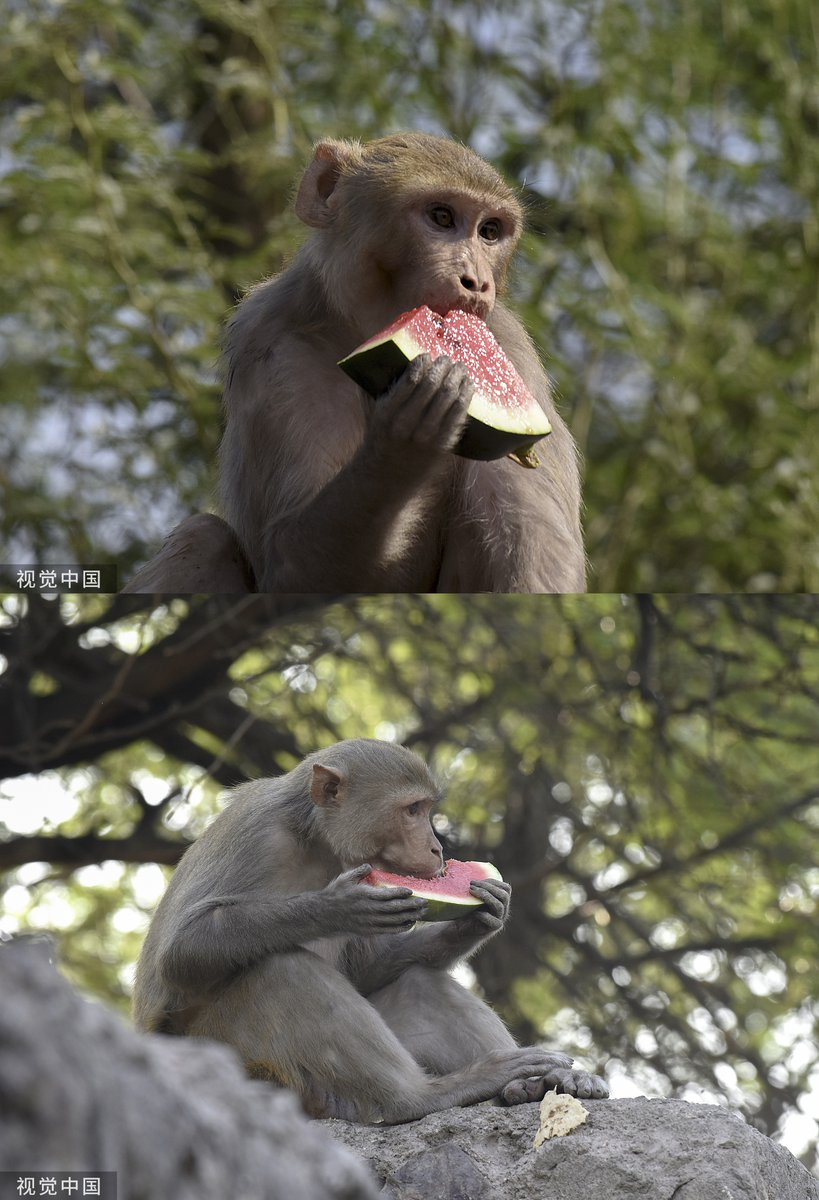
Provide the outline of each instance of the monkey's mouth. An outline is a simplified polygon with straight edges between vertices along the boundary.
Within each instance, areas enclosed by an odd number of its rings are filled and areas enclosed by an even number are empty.
[[[451,303],[427,301],[427,306],[434,312],[443,317],[454,310],[460,310],[485,322],[488,318],[490,309],[487,303],[476,298],[474,303],[464,299]]]
[[[444,868],[434,872],[423,874],[417,871],[408,871],[399,864],[391,863],[384,859],[369,858],[369,860],[375,869],[410,878],[416,878],[420,880],[428,880],[440,878],[444,875]]]

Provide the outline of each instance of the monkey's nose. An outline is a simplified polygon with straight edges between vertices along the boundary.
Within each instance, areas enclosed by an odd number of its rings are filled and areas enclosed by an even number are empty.
[[[484,281],[479,283],[477,279],[470,275],[465,274],[460,277],[460,282],[464,289],[471,292],[479,292],[483,293],[489,290],[490,285],[488,281]]]

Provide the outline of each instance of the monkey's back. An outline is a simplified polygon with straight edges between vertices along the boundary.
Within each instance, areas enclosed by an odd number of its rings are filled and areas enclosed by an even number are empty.
[[[284,845],[280,832],[273,838],[269,832],[277,826],[271,819],[271,810],[286,802],[277,780],[264,779],[247,783],[235,789],[227,806],[183,855],[155,912],[144,941],[137,967],[133,997],[133,1017],[138,1029],[155,1030],[169,1011],[184,1006],[185,998],[163,980],[162,962],[186,913],[195,905],[252,887],[275,890],[275,883],[295,846]]]

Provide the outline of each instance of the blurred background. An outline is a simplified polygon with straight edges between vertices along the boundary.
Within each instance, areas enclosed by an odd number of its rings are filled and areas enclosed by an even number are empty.
[[[323,135],[369,138],[408,127],[460,138],[492,160],[523,193],[530,217],[510,295],[544,357],[585,460],[588,546],[596,591],[819,590],[819,58],[814,7],[808,0],[727,0],[702,6],[686,0],[532,0],[510,7],[458,0],[344,0],[319,4],[242,0],[0,0],[0,392],[4,435],[0,444],[1,535],[5,562],[119,562],[125,579],[182,516],[211,505],[221,413],[216,364],[224,318],[246,287],[282,267],[304,236],[291,211],[291,194],[314,141]]]
[[[813,597],[449,597],[170,599],[122,598],[0,598],[0,936],[46,930],[56,939],[61,967],[77,987],[126,1012],[141,939],[174,862],[224,804],[226,785],[290,769],[306,753],[346,737],[371,736],[403,742],[427,758],[449,793],[437,825],[450,857],[495,861],[514,891],[510,924],[460,975],[489,998],[521,1039],[545,1039],[608,1074],[614,1095],[671,1096],[729,1106],[784,1143],[815,1171],[819,1122],[819,866],[819,601]]]

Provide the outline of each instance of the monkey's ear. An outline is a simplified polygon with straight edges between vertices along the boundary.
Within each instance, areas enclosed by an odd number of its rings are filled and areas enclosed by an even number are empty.
[[[345,166],[350,167],[357,165],[361,160],[360,147],[355,143],[333,140],[325,140],[316,145],[313,160],[305,172],[300,184],[295,203],[295,212],[299,219],[306,224],[318,228],[323,228],[330,224],[336,208],[336,186]]]
[[[319,764],[314,764],[312,769],[311,792],[311,800],[318,806],[324,807],[335,806],[340,803],[344,780],[342,775],[337,771]]]

